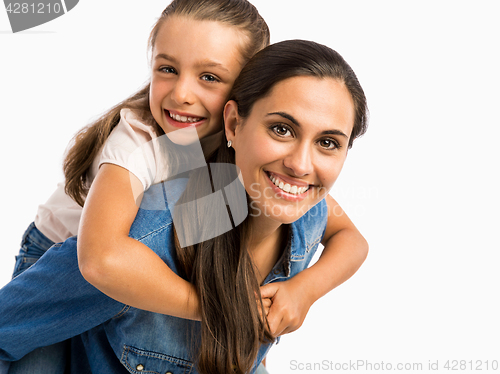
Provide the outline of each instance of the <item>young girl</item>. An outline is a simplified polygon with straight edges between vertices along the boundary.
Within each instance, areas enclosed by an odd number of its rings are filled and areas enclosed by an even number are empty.
[[[137,212],[142,192],[169,175],[168,162],[162,149],[154,149],[149,156],[156,165],[145,169],[140,161],[130,158],[134,151],[161,135],[184,128],[196,128],[198,137],[202,138],[221,130],[222,110],[234,81],[247,60],[258,51],[269,44],[269,29],[255,7],[245,0],[212,0],[201,2],[193,0],[174,0],[164,11],[152,30],[149,40],[151,55],[151,82],[141,90],[110,110],[98,120],[78,133],[64,163],[65,185],[60,185],[47,202],[40,206],[35,220],[25,233],[14,272],[14,277],[31,265],[52,245],[78,233],[82,268],[90,280],[97,278],[96,286],[113,297],[122,298],[135,305],[135,295],[143,291],[124,281],[130,279],[130,265],[139,279],[144,277],[144,272],[156,272],[179,283],[179,287],[190,290],[191,286],[173,275],[167,267],[139,268],[134,266],[141,258],[146,264],[152,252],[127,236],[130,226]],[[161,311],[176,315],[185,313],[186,304],[182,303]],[[104,264],[112,257],[114,262],[112,268]],[[154,307],[143,302],[140,306],[147,309]],[[91,274],[96,268],[102,274]]]
[[[163,12],[151,31],[149,42],[151,54],[151,81],[141,90],[107,112],[99,119],[77,134],[64,162],[65,184],[61,184],[47,202],[39,207],[35,220],[24,234],[14,272],[15,277],[32,265],[53,244],[79,234],[79,247],[82,270],[89,281],[102,291],[133,306],[196,319],[198,312],[197,297],[180,297],[194,294],[193,286],[173,273],[152,251],[139,242],[128,237],[130,226],[137,212],[143,192],[169,175],[168,160],[160,147],[136,159],[132,156],[137,149],[151,150],[146,145],[160,136],[184,128],[195,128],[200,139],[221,130],[223,106],[227,100],[234,81],[247,60],[269,43],[269,29],[255,7],[246,0],[174,0]],[[32,353],[30,358],[17,363],[11,369],[12,373],[35,370],[30,367],[30,361],[41,370],[58,367],[57,361],[62,352],[61,346]],[[137,280],[145,280],[151,273],[168,280],[171,286],[162,290],[162,296],[171,296],[172,303],[163,303],[147,292]],[[154,165],[144,168],[144,160],[152,160]]]

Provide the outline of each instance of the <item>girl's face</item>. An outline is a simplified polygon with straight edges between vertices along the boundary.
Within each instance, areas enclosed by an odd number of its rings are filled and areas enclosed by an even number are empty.
[[[353,127],[355,114],[353,101],[345,85],[332,78],[321,79],[313,77],[300,76],[287,79],[275,85],[268,96],[256,101],[248,118],[242,120],[237,114],[237,104],[231,100],[225,107],[226,133],[228,140],[232,140],[236,158],[236,164],[241,170],[245,188],[251,199],[251,215],[268,217],[280,223],[290,223],[297,220],[326,195],[339,175],[347,155],[348,141]]]
[[[245,35],[234,27],[230,27],[214,21],[197,21],[187,17],[169,16],[159,30],[152,53],[152,75],[150,93],[150,108],[153,116],[165,133],[188,127],[196,127],[199,138],[221,130],[223,107],[227,100],[232,86],[242,67],[240,49],[246,39]]]

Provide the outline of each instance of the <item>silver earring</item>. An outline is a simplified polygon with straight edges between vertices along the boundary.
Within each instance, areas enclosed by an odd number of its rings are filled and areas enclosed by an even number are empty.
[[[227,147],[230,148],[232,146],[232,142],[230,139],[227,143]]]

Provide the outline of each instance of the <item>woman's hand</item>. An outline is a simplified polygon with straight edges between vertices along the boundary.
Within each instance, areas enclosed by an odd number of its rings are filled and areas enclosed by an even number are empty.
[[[262,286],[260,290],[263,302],[266,301],[267,306],[271,300],[270,307],[268,311],[267,316],[270,332],[275,337],[295,331],[301,326],[310,308],[314,301],[310,296],[310,294],[302,282],[295,277],[287,281],[272,283]]]

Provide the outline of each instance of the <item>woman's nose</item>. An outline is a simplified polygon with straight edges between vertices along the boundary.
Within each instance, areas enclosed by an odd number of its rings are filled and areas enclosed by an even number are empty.
[[[189,104],[193,104],[194,102],[193,82],[192,82],[187,78],[179,77],[174,86],[172,92],[172,98],[178,105]]]
[[[284,166],[289,169],[291,174],[295,176],[300,177],[311,174],[313,171],[313,165],[311,151],[308,146],[302,145],[297,146],[299,147],[294,147],[287,156],[284,160]]]

